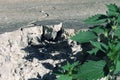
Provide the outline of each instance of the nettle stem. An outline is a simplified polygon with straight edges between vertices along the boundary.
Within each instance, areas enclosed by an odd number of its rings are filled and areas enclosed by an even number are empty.
[[[109,80],[109,74],[106,78],[106,80]]]

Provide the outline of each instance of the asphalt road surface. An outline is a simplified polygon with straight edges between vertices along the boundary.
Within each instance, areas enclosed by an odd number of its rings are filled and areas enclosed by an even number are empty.
[[[119,7],[120,5],[120,0],[0,0],[0,33],[6,32],[8,31],[12,31],[24,26],[32,22],[35,22],[36,24],[40,24],[56,22],[63,22],[63,26],[66,28],[72,28],[77,29],[86,27],[89,25],[85,25],[83,22],[83,20],[92,15],[99,13],[104,13],[106,12],[106,8],[105,4],[116,3]]]

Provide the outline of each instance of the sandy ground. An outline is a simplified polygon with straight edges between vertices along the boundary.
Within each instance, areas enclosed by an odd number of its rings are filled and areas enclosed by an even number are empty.
[[[105,4],[114,3],[115,3],[120,6],[120,0],[0,0],[0,33],[2,33],[8,31],[12,31],[26,25],[31,22],[34,22],[39,21],[35,24],[51,23],[51,21],[53,22],[57,21],[59,22],[63,22],[64,26],[65,27],[69,28],[73,28],[77,29],[82,27],[86,27],[86,25],[82,21],[91,15],[93,15],[99,13],[105,13],[106,9]]]

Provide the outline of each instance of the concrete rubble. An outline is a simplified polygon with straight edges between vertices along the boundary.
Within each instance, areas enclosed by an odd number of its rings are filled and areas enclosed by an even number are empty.
[[[49,74],[56,65],[56,64],[61,62],[67,58],[69,56],[71,55],[68,54],[74,55],[73,52],[76,53],[81,51],[81,47],[77,43],[73,41],[68,39],[70,36],[74,35],[75,31],[74,29],[63,29],[62,27],[62,23],[58,24],[52,25],[34,26],[27,28],[21,28],[15,31],[11,32],[7,32],[0,35],[0,75],[0,80],[43,80],[45,79],[50,80],[54,80],[50,78]],[[69,55],[68,56],[65,56],[65,55]],[[63,56],[65,57],[62,59]],[[47,75],[49,76],[44,76]]]

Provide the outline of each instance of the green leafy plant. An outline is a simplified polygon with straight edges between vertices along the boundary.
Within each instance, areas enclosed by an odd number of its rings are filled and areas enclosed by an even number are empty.
[[[78,68],[78,73],[74,76],[76,80],[96,80],[104,76],[103,68],[105,64],[105,61],[101,60],[99,61],[90,61],[86,62]]]
[[[74,62],[73,64],[70,64],[68,61],[67,64],[61,67],[61,70],[58,70],[60,71],[55,73],[58,75],[58,79],[56,80],[73,80],[74,78],[74,76],[72,75],[76,74],[77,70],[76,72],[77,69],[76,69],[79,64],[78,62]]]
[[[83,43],[90,43],[91,45],[91,50],[87,51],[88,54],[93,56],[97,58],[97,60],[92,59],[90,60],[86,60],[83,64],[78,67],[77,68],[77,72],[74,74],[69,75],[65,76],[65,72],[62,73],[62,79],[58,78],[58,80],[94,80],[101,79],[103,77],[107,77],[106,80],[109,80],[118,74],[119,74],[120,70],[120,8],[114,4],[108,4],[110,5],[106,5],[108,9],[109,10],[105,13],[107,14],[98,14],[93,16],[89,18],[84,21],[87,24],[94,24],[95,26],[90,28],[88,31],[81,31],[75,35],[76,36],[71,37],[71,39],[82,44]],[[70,68],[66,67],[68,69],[63,68],[63,69],[69,71],[67,72],[72,72],[68,70]],[[69,76],[69,79],[66,79],[64,78],[68,76]],[[74,71],[74,68],[71,70]]]

